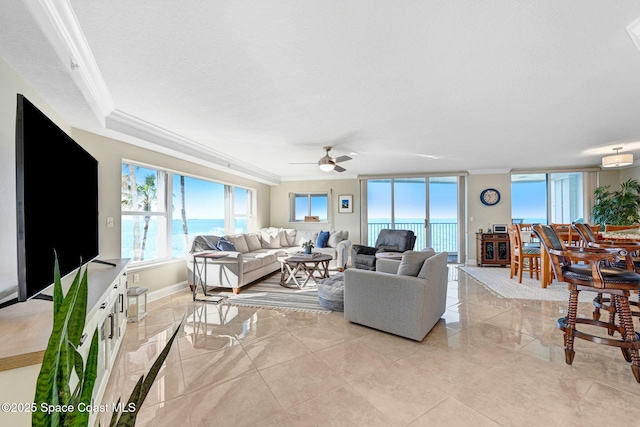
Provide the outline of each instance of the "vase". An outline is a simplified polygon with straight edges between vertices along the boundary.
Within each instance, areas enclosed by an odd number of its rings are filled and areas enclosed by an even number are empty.
[[[310,247],[305,247],[305,254],[311,254],[312,252],[312,248]]]

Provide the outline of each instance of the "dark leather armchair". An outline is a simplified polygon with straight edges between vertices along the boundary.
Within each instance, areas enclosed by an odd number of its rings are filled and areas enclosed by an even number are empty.
[[[413,250],[416,239],[414,232],[410,230],[402,230],[382,229],[379,234],[376,241],[375,247],[370,247],[362,245],[352,245],[352,264],[354,268],[375,271],[376,259],[375,254],[378,252],[404,252],[409,250]]]

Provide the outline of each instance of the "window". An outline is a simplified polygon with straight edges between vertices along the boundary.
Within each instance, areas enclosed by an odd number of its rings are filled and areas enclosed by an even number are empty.
[[[329,202],[327,193],[290,193],[290,222],[297,222],[304,221],[305,216],[318,216],[320,221],[328,222]]]
[[[247,232],[254,210],[254,190],[202,179],[131,163],[122,163],[122,235],[121,252],[123,257],[131,258],[133,263],[163,260],[183,257],[192,238],[199,234],[221,235]]]
[[[132,164],[122,163],[122,197],[121,201],[122,221],[121,233],[122,245],[122,257],[131,258],[133,262],[167,257],[166,233],[162,230],[166,230],[169,219],[166,200],[166,190],[167,174],[162,171]]]
[[[562,173],[536,174],[512,174],[512,218],[519,220],[524,223],[570,223],[575,221],[583,222],[584,208],[584,197],[583,172],[560,172]]]

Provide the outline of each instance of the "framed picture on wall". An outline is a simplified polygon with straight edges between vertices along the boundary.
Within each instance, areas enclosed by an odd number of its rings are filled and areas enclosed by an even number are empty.
[[[339,195],[338,198],[338,204],[339,202],[338,211],[340,213],[353,213],[353,195]]]

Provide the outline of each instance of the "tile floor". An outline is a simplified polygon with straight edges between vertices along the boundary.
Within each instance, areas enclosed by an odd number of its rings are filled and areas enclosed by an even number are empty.
[[[339,311],[328,315],[232,307],[192,302],[187,291],[150,303],[148,317],[139,323],[130,323],[103,401],[108,403],[127,398],[140,375],[146,372],[184,314],[189,318],[172,349],[140,413],[136,426],[444,426],[600,426],[609,421],[617,425],[640,425],[640,388],[619,350],[576,339],[576,356],[573,366],[565,365],[562,334],[556,327],[556,319],[562,316],[566,303],[497,298],[474,279],[451,266],[447,310],[443,318],[420,343],[347,322]],[[590,316],[591,304],[581,304],[580,314]],[[100,422],[108,426],[106,414]]]

